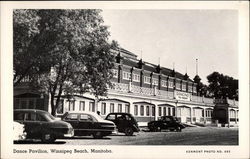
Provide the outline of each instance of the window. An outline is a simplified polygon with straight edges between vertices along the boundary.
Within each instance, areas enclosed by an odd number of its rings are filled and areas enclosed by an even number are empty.
[[[122,104],[118,104],[118,112],[122,112]]]
[[[172,116],[175,116],[175,108],[172,108]]]
[[[171,109],[172,108],[168,107],[168,114],[170,117],[171,113]]]
[[[134,108],[134,115],[138,115],[138,105],[135,105]]]
[[[95,112],[95,107],[94,102],[89,102],[89,111]]]
[[[144,76],[144,83],[151,84],[151,78],[147,76]]]
[[[130,107],[127,103],[125,106],[125,111],[126,113],[130,113]]]
[[[158,79],[154,78],[153,79],[152,85],[153,84],[154,85],[158,85]]]
[[[79,106],[79,111],[85,111],[85,101],[80,101]]]
[[[92,117],[86,114],[81,114],[80,116],[80,120],[83,121],[89,122],[93,121]]]
[[[168,82],[168,86],[169,88],[173,88],[173,81],[169,80]]]
[[[118,78],[118,70],[116,69],[112,69],[113,77],[114,78]]]
[[[185,91],[186,91],[186,82],[182,82],[182,90]]]
[[[106,103],[102,103],[101,108],[101,114],[104,115],[106,114]]]
[[[133,81],[140,82],[140,75],[136,74],[133,74]]]
[[[63,114],[64,102],[64,100],[62,98],[59,102],[59,104],[56,111],[57,111],[58,114]]]
[[[25,119],[27,121],[36,121],[36,114],[34,113],[26,113],[25,116],[26,114]]]
[[[24,119],[24,113],[22,112],[14,112],[14,120],[18,120],[23,121]]]
[[[166,116],[166,107],[164,107],[163,110],[163,115]]]
[[[163,87],[167,87],[167,81],[165,80],[161,80],[161,86]]]
[[[69,111],[74,111],[75,109],[75,101],[69,101]]]
[[[180,82],[176,81],[176,88],[177,90],[181,90],[181,86]]]
[[[67,117],[66,118],[66,119],[71,120],[77,120],[78,116],[78,114],[72,113],[70,115],[69,113]]]
[[[124,71],[123,74],[123,79],[130,80],[131,78],[131,73],[127,72]]]
[[[149,116],[150,115],[149,112],[149,106],[146,106],[146,115]]]
[[[155,106],[152,106],[152,116],[155,116]]]
[[[196,87],[194,84],[193,88],[193,92],[196,93],[197,92]]]
[[[110,113],[113,113],[114,111],[114,103],[110,103]]]
[[[162,110],[160,106],[159,109],[159,116],[162,116]]]
[[[188,92],[192,92],[192,85],[188,85]]]
[[[145,106],[141,105],[140,110],[140,115],[143,116],[144,116],[144,107]]]
[[[37,121],[48,121],[46,119],[43,115],[39,114],[37,114]]]
[[[106,118],[109,120],[115,120],[115,114],[111,114]]]

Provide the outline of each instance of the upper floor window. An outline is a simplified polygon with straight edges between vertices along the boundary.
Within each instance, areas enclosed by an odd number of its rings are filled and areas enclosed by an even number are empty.
[[[144,106],[142,104],[140,107],[140,115],[143,116],[144,116]]]
[[[193,92],[196,93],[197,92],[196,87],[194,84],[193,88]]]
[[[184,81],[182,84],[182,90],[186,91],[186,83]]]
[[[131,76],[131,73],[129,72],[125,72],[124,70],[123,75],[123,79],[130,80]]]
[[[110,103],[110,113],[114,112],[114,103]]]
[[[133,81],[140,82],[140,75],[136,74],[133,74]]]
[[[112,69],[113,76],[114,78],[118,78],[118,70],[116,69]]]
[[[192,85],[189,85],[188,88],[188,92],[192,92]]]
[[[137,115],[138,115],[138,105],[135,105],[134,108],[134,114]]]
[[[101,114],[104,115],[106,114],[106,103],[102,103],[101,108]]]
[[[162,88],[163,87],[167,87],[167,81],[166,80],[162,80],[161,83]]]
[[[130,105],[126,104],[125,107],[125,111],[126,113],[130,113]]]
[[[75,109],[75,101],[73,100],[74,101],[69,101],[69,111],[74,111]]]
[[[176,82],[176,88],[177,90],[181,90],[181,86],[180,82]]]
[[[169,80],[168,82],[168,86],[169,88],[173,88],[173,84],[174,86],[173,81]]]
[[[151,82],[155,85],[158,85],[158,79],[157,78],[153,78],[153,82]]]
[[[147,76],[144,76],[144,83],[150,84],[151,82],[151,78]]]
[[[80,101],[79,106],[79,111],[85,111],[85,101]]]

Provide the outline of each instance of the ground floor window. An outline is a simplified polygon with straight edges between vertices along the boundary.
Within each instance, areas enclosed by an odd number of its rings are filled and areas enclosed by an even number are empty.
[[[110,103],[110,112],[113,113],[114,111],[114,103]]]
[[[89,111],[95,112],[95,107],[94,102],[89,102]]]
[[[162,116],[162,110],[160,106],[159,109],[159,114],[157,115]]]
[[[155,106],[153,106],[152,109],[152,116],[155,116]]]
[[[171,107],[168,107],[168,114],[170,117],[171,113]]]
[[[164,107],[163,110],[163,116],[166,116],[166,107]]]
[[[122,104],[118,104],[118,112],[122,112]]]
[[[125,107],[125,111],[126,113],[130,113],[130,105],[126,104]]]
[[[143,116],[144,116],[144,107],[145,106],[141,105],[140,110],[140,115]]]
[[[72,100],[70,101],[69,102],[69,111],[74,111],[75,109],[75,102],[76,101]]]
[[[138,105],[135,105],[134,108],[134,115],[138,115]]]
[[[146,115],[149,116],[150,115],[149,110],[149,106],[146,106]]]
[[[106,114],[106,103],[102,103],[101,108],[101,114],[104,115]]]
[[[172,111],[172,116],[175,116],[175,108],[173,106]]]
[[[79,111],[85,111],[85,101],[80,101],[79,106]]]

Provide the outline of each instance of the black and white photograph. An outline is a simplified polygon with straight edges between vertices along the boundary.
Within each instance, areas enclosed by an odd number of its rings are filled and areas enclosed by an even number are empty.
[[[242,143],[242,136],[247,137],[240,134],[241,129],[249,128],[249,120],[246,114],[249,110],[249,100],[242,96],[244,92],[249,93],[242,85],[249,81],[246,71],[241,69],[249,64],[245,49],[242,45],[242,35],[240,28],[244,28],[241,22],[249,23],[242,11],[250,11],[243,8],[249,4],[228,3],[229,7],[235,4],[236,8],[180,8],[162,7],[159,1],[156,7],[135,8],[119,7],[119,3],[111,7],[96,5],[72,7],[23,7],[8,9],[11,19],[9,24],[12,42],[10,56],[8,77],[10,93],[5,92],[1,87],[1,97],[10,96],[12,105],[8,105],[8,125],[10,132],[8,143],[12,145],[10,151],[15,158],[33,155],[34,158],[43,157],[56,158],[63,155],[67,158],[78,158],[84,155],[88,158],[92,155],[108,158],[113,155],[119,158],[164,158],[164,154],[156,154],[160,151],[164,151],[171,156],[171,149],[175,149],[175,158],[185,158],[195,154],[200,158],[230,157],[231,152],[233,157],[243,145],[249,148],[249,143]],[[126,149],[135,150],[126,157]],[[7,56],[6,52],[1,52],[1,59]],[[141,153],[150,154],[146,157],[140,156]],[[187,156],[178,156],[178,151]],[[245,148],[241,157],[247,154]],[[112,147],[119,147],[119,155],[117,149]]]

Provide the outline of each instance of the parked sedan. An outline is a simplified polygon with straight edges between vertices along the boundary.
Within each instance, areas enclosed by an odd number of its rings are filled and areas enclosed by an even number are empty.
[[[72,126],[68,123],[61,121],[55,120],[55,119],[52,115],[45,111],[33,109],[18,109],[14,110],[14,121],[18,122],[25,125],[25,131],[27,134],[27,139],[40,139],[44,142],[54,142],[56,139],[61,138],[68,137],[72,137],[74,133]]]
[[[113,122],[106,120],[102,119],[100,116],[95,113],[89,112],[67,112],[62,116],[62,120],[68,122],[73,126],[74,130],[75,136],[84,136],[93,135],[94,138],[101,138],[104,136],[106,136],[112,134],[115,130],[115,125]]]
[[[172,116],[163,116],[161,117],[160,117],[158,121],[152,121],[148,123],[148,127],[150,131],[161,131],[163,129],[169,129],[167,130],[173,131],[175,130],[180,132],[184,128],[186,127],[181,123],[180,122],[176,117]]]
[[[120,132],[125,133],[126,136],[132,136],[134,132],[138,132],[140,131],[136,120],[131,114],[127,113],[111,113],[107,115],[105,119],[108,120],[109,120],[115,123],[117,127],[119,133]]]

